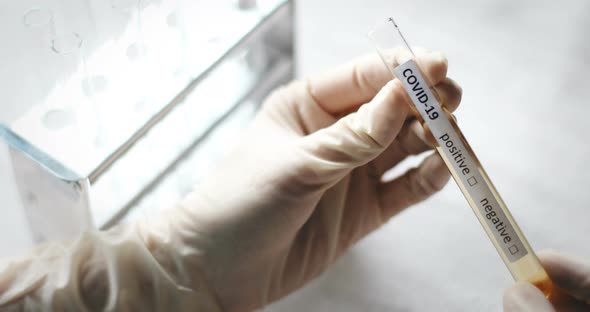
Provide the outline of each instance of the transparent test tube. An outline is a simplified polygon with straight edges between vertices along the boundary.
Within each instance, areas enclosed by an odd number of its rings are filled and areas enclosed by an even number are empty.
[[[478,219],[509,270],[516,281],[529,281],[550,297],[554,291],[553,284],[497,191],[450,113],[445,107],[429,80],[425,77],[411,48],[403,36],[393,18],[389,19],[368,34],[375,44],[378,52],[386,66],[393,76],[401,81],[408,97],[411,101],[413,110],[444,161]],[[407,60],[398,64],[393,60],[391,51],[395,48],[405,50]]]

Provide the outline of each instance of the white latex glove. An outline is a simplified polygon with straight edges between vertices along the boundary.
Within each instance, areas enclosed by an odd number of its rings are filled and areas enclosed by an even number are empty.
[[[24,260],[12,263],[0,273],[0,306],[41,310],[218,311],[247,311],[259,308],[299,288],[322,272],[355,242],[405,208],[426,198],[443,187],[450,177],[446,167],[437,155],[430,156],[418,167],[391,181],[381,180],[383,173],[411,154],[417,154],[431,149],[424,139],[424,132],[411,113],[399,81],[389,82],[390,75],[377,55],[371,55],[329,72],[306,80],[294,82],[276,91],[270,96],[240,144],[199,187],[177,206],[157,216],[128,225],[122,225],[103,233],[89,233],[73,243],[45,246]],[[454,110],[459,104],[462,90],[451,80],[446,78],[447,62],[442,54],[419,52],[419,60],[449,109]],[[408,56],[394,51],[390,62],[398,63]]]
[[[545,269],[561,293],[555,299],[550,302],[541,291],[529,283],[523,282],[517,283],[507,290],[504,295],[504,311],[509,312],[522,312],[526,311],[537,312],[565,312],[590,311],[590,262],[569,256],[565,256],[554,252],[547,251],[539,253],[539,257]]]

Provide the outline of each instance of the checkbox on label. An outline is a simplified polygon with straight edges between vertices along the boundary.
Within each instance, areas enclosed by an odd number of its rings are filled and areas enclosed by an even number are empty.
[[[478,182],[475,177],[470,177],[467,181],[471,187],[472,186],[473,186],[477,184]]]
[[[516,254],[516,252],[517,254],[519,250],[517,246],[515,245],[513,245],[509,247],[509,250],[512,255]]]

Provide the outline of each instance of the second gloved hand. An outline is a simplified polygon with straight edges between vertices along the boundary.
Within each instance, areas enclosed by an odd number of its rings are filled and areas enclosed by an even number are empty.
[[[523,312],[527,311],[536,312],[585,312],[590,311],[590,263],[574,257],[561,254],[554,252],[545,251],[538,254],[541,261],[544,267],[560,293],[552,297],[551,303],[541,291],[530,284],[525,282],[521,282],[517,283],[505,292],[504,299],[504,312]]]

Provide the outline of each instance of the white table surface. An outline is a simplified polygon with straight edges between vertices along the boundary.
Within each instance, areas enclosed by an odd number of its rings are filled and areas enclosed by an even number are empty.
[[[464,88],[463,104],[457,113],[460,125],[532,245],[535,249],[552,248],[590,258],[590,249],[589,170],[590,150],[588,126],[590,86],[590,62],[586,59],[590,52],[590,2],[584,0],[570,1],[447,1],[443,1],[353,0],[300,0],[297,4],[298,75],[308,75],[373,50],[365,34],[378,20],[392,14],[412,44],[444,51],[449,59],[449,76],[457,80]],[[301,290],[265,309],[269,311],[500,311],[502,291],[512,283],[510,276],[457,187],[452,181],[441,193],[403,213],[362,241],[323,275]],[[26,220],[18,203],[4,146],[0,145],[0,257],[20,253],[31,245]]]

